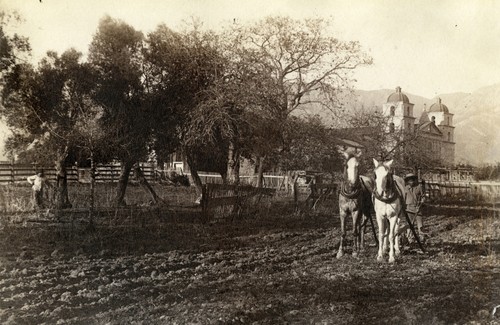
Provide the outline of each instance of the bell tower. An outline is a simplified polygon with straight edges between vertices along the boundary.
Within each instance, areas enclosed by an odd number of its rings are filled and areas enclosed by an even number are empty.
[[[414,104],[410,102],[408,98],[402,91],[401,87],[398,86],[392,94],[388,97],[387,102],[383,104],[382,113],[388,118],[389,128],[389,132],[394,132],[401,131],[404,133],[414,133],[414,128],[415,118],[413,115],[413,110]]]

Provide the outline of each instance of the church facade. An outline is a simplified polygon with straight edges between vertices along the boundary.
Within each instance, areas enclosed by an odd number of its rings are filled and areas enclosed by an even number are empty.
[[[401,131],[401,134],[411,136],[417,134],[418,139],[423,147],[433,159],[442,161],[445,166],[450,166],[454,164],[455,156],[454,128],[453,123],[453,114],[450,113],[448,107],[442,103],[440,97],[428,109],[424,106],[422,113],[419,118],[414,116],[414,104],[410,102],[409,97],[402,92],[400,87],[397,87],[395,92],[388,97],[386,103],[383,104],[382,109],[383,114],[388,118],[388,124],[389,132]]]

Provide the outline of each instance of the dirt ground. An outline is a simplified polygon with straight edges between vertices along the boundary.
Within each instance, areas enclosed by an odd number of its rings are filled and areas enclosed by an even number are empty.
[[[341,259],[336,259],[339,234],[339,218],[323,214],[297,214],[284,206],[262,214],[202,224],[195,218],[166,218],[142,227],[99,227],[93,230],[54,225],[4,225],[1,231],[0,274],[0,322],[10,324],[299,324],[500,324],[500,310],[493,315],[494,308],[500,305],[500,262],[498,258],[500,233],[500,221],[496,213],[479,209],[429,207],[425,221],[428,236],[425,243],[428,253],[422,255],[416,246],[407,247],[394,264],[376,261],[376,249],[372,235],[367,233],[368,247],[363,255],[355,259],[348,253]]]

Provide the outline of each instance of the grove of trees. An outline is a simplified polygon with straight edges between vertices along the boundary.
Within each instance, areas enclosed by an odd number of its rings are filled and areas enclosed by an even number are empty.
[[[371,59],[362,50],[359,43],[342,41],[328,34],[330,20],[318,19],[297,20],[286,17],[269,17],[246,25],[232,24],[217,32],[204,29],[200,21],[195,21],[180,31],[175,31],[162,24],[146,35],[125,22],[107,16],[102,18],[90,44],[87,58],[72,48],[61,54],[51,51],[35,66],[28,60],[30,48],[28,39],[7,33],[7,25],[17,22],[17,17],[2,13],[0,28],[0,74],[1,100],[0,115],[12,131],[6,143],[7,152],[19,160],[53,164],[57,171],[57,207],[71,207],[67,189],[66,168],[76,163],[90,165],[93,172],[97,163],[119,161],[121,165],[120,179],[116,191],[115,205],[127,204],[124,199],[130,173],[142,175],[139,164],[153,154],[161,164],[172,152],[182,152],[187,158],[195,184],[202,187],[196,171],[210,169],[219,171],[226,182],[238,183],[241,157],[255,161],[260,176],[268,168],[287,170],[309,168],[330,171],[339,167],[339,158],[330,132],[318,117],[301,117],[298,112],[309,105],[319,105],[334,114],[342,109],[342,93],[351,90],[353,71],[360,66],[371,64]],[[148,188],[155,202],[159,199],[143,177],[141,184]]]

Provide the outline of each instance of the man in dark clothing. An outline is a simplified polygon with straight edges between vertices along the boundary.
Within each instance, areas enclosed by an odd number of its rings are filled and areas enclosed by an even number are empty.
[[[405,176],[405,195],[406,211],[412,223],[416,226],[420,239],[426,234],[422,230],[423,224],[422,217],[419,212],[420,207],[424,201],[424,194],[421,186],[418,181],[418,178],[415,174],[411,173]]]

